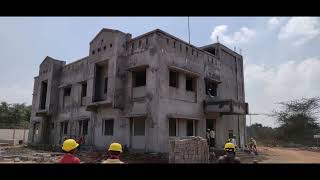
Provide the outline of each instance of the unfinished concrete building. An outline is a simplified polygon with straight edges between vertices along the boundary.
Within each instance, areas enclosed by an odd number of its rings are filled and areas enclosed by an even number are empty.
[[[65,61],[57,60],[47,56],[40,65],[39,75],[34,78],[34,84],[31,119],[28,143],[33,146],[42,145],[60,145],[65,137],[71,137],[76,138],[82,135],[85,139],[85,145],[104,149],[111,143],[116,141],[131,149],[149,152],[167,152],[169,137],[199,136],[206,137],[206,128],[214,128],[216,132],[216,147],[221,148],[229,136],[236,135],[242,147],[245,142],[246,133],[245,128],[246,121],[245,116],[248,112],[248,105],[245,101],[244,88],[243,57],[220,43],[213,44],[202,47],[196,47],[159,29],[144,34],[134,38],[130,34],[110,29],[102,29],[90,43],[89,55],[67,65]]]

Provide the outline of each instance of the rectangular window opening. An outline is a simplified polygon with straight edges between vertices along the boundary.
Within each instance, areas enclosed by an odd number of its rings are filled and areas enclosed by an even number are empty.
[[[146,70],[142,70],[144,71],[134,71],[132,72],[133,76],[133,87],[147,86],[146,85]]]
[[[105,77],[104,82],[104,93],[107,93],[108,89],[108,77]]]
[[[41,94],[40,99],[41,97],[40,104],[40,109],[45,109],[46,102],[47,90],[48,83],[46,81],[42,81],[41,86]]]
[[[193,124],[193,120],[187,120],[187,136],[193,136],[194,134],[194,130],[193,132],[194,129]]]
[[[61,122],[61,134],[65,134],[64,135],[68,133],[68,122]]]
[[[194,91],[195,89],[195,81],[194,83],[195,79],[195,78],[188,76],[186,76],[186,90],[189,91]]]
[[[82,134],[85,135],[89,134],[88,133],[88,120],[83,120]]]
[[[178,72],[172,71],[170,71],[169,78],[169,86],[178,88],[178,84],[179,80],[178,78],[179,76]]]
[[[176,136],[176,119],[169,119],[169,136]]]
[[[86,97],[87,95],[87,83],[82,83],[81,88],[81,97]]]
[[[105,120],[104,123],[104,135],[107,136],[113,136],[114,130],[114,120],[112,119],[108,119],[110,120]]]
[[[205,82],[206,94],[212,96],[217,96],[217,84],[211,81],[206,80]]]
[[[134,119],[134,136],[144,136],[145,134],[145,120],[143,119]]]
[[[88,124],[89,120],[87,119],[85,120],[80,120],[79,123],[79,135],[87,135],[88,133]]]
[[[70,96],[71,94],[71,87],[68,87],[64,88],[64,96]]]

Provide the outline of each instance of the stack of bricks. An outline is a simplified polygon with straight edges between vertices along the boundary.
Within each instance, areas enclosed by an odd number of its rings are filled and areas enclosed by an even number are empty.
[[[169,163],[209,163],[209,148],[207,142],[207,140],[201,137],[198,137],[192,136],[190,137],[183,137],[171,138],[169,141]]]

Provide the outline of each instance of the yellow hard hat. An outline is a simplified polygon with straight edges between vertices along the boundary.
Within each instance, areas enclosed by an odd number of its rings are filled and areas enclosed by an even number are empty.
[[[66,139],[63,144],[62,149],[67,152],[68,152],[78,147],[80,145],[73,139]]]
[[[224,147],[224,150],[227,151],[231,151],[236,152],[236,149],[234,144],[232,143],[226,143]]]
[[[118,143],[112,143],[109,147],[108,151],[115,151],[122,152],[122,145]]]

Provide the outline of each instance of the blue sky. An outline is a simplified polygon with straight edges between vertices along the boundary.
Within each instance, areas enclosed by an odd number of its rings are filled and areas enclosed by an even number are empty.
[[[232,49],[236,48],[239,53],[240,47],[245,61],[244,67],[245,79],[246,100],[250,105],[250,112],[255,113],[268,113],[276,107],[274,103],[295,98],[305,97],[320,96],[320,17],[190,17],[191,43],[197,46],[203,46],[215,42],[218,35],[220,41]],[[0,17],[0,101],[8,101],[9,103],[24,102],[31,105],[33,83],[33,79],[38,73],[38,66],[47,55],[57,59],[64,60],[68,63],[88,55],[89,43],[102,28],[110,28],[129,33],[134,37],[157,28],[161,29],[188,42],[187,17]],[[274,127],[276,124],[274,120],[264,116],[254,116],[251,121]]]

